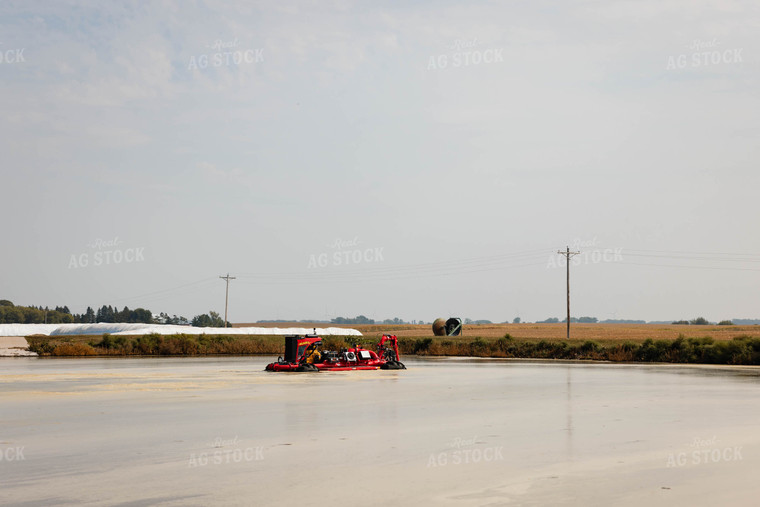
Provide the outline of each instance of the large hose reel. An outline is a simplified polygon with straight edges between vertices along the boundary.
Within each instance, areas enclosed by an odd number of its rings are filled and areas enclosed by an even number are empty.
[[[458,336],[462,334],[463,328],[462,319],[452,317],[448,319],[438,318],[433,323],[433,331],[435,336]]]

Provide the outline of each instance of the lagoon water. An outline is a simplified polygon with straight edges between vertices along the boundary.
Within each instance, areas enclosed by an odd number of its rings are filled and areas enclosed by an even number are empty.
[[[451,359],[406,359],[407,371],[388,371],[281,374],[262,371],[269,358],[189,358],[82,359],[0,358],[0,505],[326,505],[330,504],[403,505],[757,505],[760,487],[760,369]]]

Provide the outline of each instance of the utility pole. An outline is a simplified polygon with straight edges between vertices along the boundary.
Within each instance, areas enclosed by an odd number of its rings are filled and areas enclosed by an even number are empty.
[[[570,259],[575,255],[579,254],[581,252],[571,252],[568,246],[565,252],[560,250],[556,253],[566,256],[566,264],[567,272],[566,270],[567,286],[567,338],[569,341],[570,335],[570,275],[569,276]]]
[[[227,318],[228,302],[229,288],[229,284],[230,280],[233,280],[237,278],[235,277],[231,277],[228,272],[226,276],[221,276],[218,278],[226,280],[226,285],[225,308],[225,328],[229,326],[227,326],[228,321]]]

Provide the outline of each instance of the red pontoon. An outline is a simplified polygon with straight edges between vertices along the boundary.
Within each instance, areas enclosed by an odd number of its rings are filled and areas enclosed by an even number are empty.
[[[383,369],[388,370],[407,369],[399,360],[397,337],[393,335],[383,335],[376,352],[357,345],[351,348],[345,348],[339,351],[321,351],[322,339],[314,334],[304,336],[285,336],[285,357],[279,357],[277,361],[267,365],[266,370],[278,372],[299,372],[369,370]]]

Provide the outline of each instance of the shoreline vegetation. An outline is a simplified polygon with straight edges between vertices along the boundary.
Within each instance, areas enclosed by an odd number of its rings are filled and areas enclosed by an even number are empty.
[[[680,333],[675,339],[572,339],[512,337],[509,333],[499,337],[478,336],[471,330],[472,336],[447,337],[415,336],[399,336],[399,351],[402,356],[423,356],[537,359],[587,360],[632,363],[671,363],[727,365],[760,365],[760,335],[744,334],[717,340],[709,336],[687,337]],[[66,357],[98,356],[102,357],[240,355],[268,355],[274,359],[284,353],[283,337],[275,335],[260,336],[248,335],[160,335],[155,333],[144,335],[60,336],[26,336],[30,351],[36,352],[39,356]],[[374,349],[380,335],[370,332],[362,337],[324,337],[324,350],[334,350],[358,344],[366,348]]]

